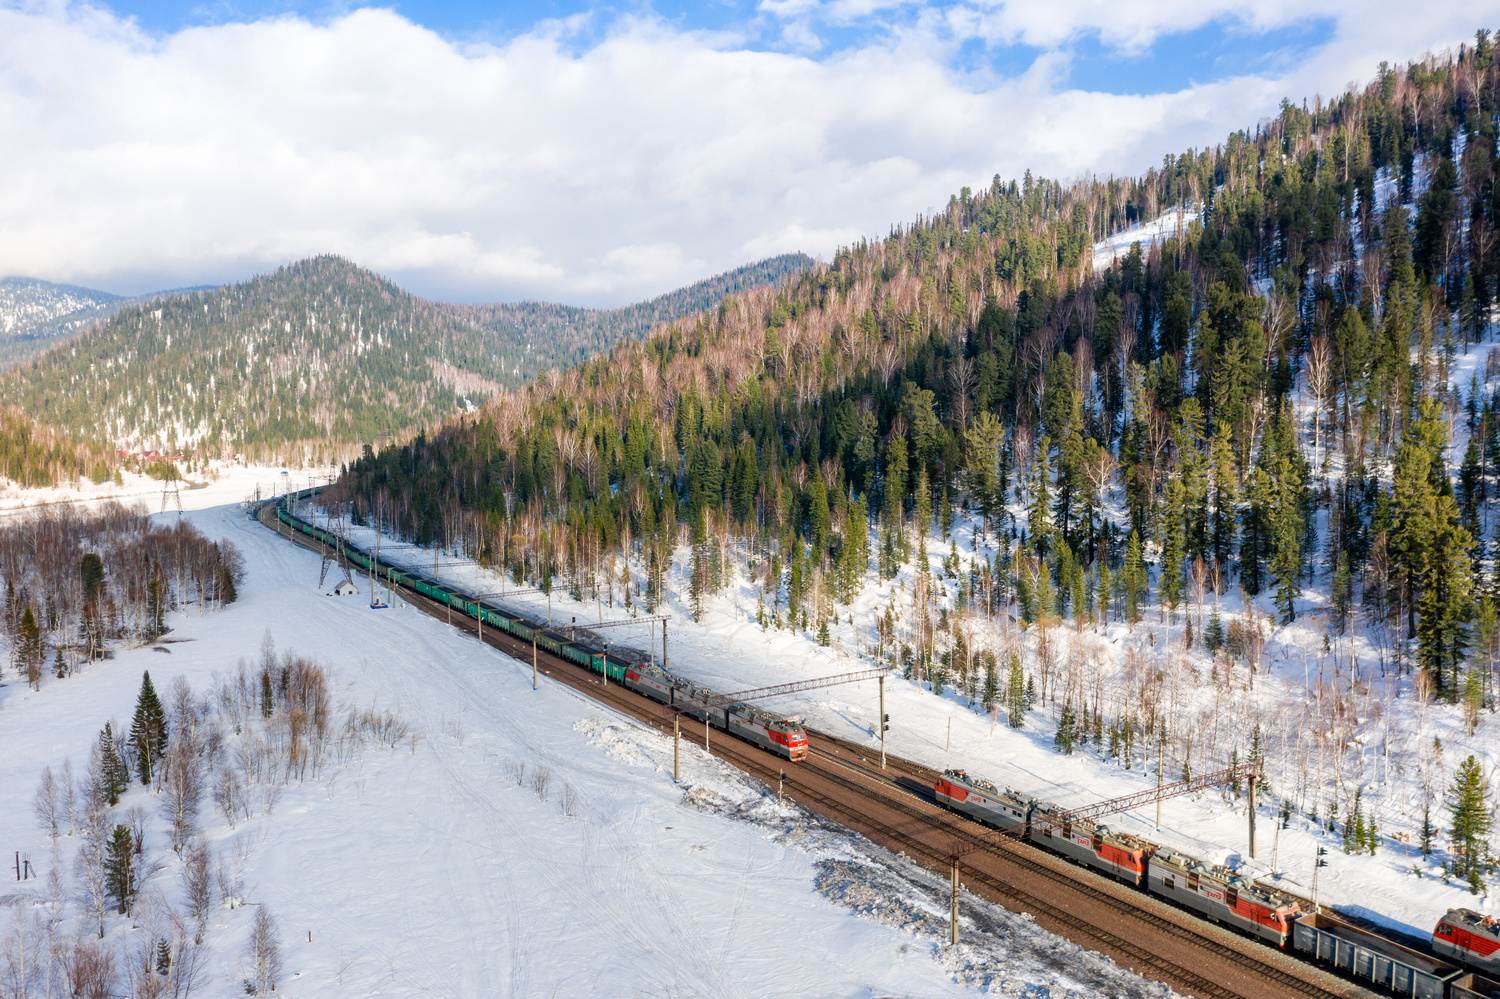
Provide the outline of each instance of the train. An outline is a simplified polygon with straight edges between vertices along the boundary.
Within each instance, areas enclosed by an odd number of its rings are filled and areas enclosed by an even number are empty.
[[[588,670],[662,704],[678,707],[684,714],[794,762],[807,759],[807,733],[801,723],[743,703],[736,703],[652,663],[636,661],[608,651],[607,647],[575,629],[556,629],[463,593],[431,575],[397,565],[295,515],[295,503],[312,498],[315,488],[289,494],[274,501],[279,522],[311,539],[345,553],[353,564],[391,585],[404,587],[480,622],[483,626],[509,635]]]
[[[1202,861],[1087,818],[1075,818],[1059,806],[957,769],[948,769],[936,780],[933,794],[940,805],[1182,907],[1207,920],[1224,925],[1283,950],[1289,950],[1380,985],[1398,995],[1430,999],[1500,999],[1500,982],[1484,973],[1500,974],[1500,920],[1465,909],[1450,910],[1435,928],[1429,955],[1328,912],[1307,912],[1294,897],[1255,882],[1227,868]]]
[[[1400,995],[1428,999],[1500,999],[1500,973],[1500,921],[1466,909],[1449,910],[1434,930],[1428,955],[1327,912],[1306,912],[1293,897],[1255,883],[1222,866],[1209,864],[1086,818],[1074,818],[1058,806],[953,768],[939,776],[933,791],[938,803],[1019,839],[1055,853],[1271,945],[1329,965]],[[279,523],[327,546],[343,550],[355,565],[392,585],[404,587],[495,629],[606,678],[661,704],[677,707],[683,714],[789,760],[806,760],[808,753],[807,731],[801,723],[725,697],[650,662],[630,660],[572,629],[555,629],[458,591],[434,577],[388,562],[295,515],[294,503],[314,497],[316,488],[273,499]]]

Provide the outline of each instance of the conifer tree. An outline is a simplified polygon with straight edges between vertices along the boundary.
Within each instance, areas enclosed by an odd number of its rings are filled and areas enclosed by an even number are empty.
[[[106,882],[108,895],[114,900],[118,914],[129,915],[136,894],[135,849],[134,838],[129,828],[122,824],[117,824],[108,842],[106,862]]]
[[[1212,482],[1210,493],[1212,511],[1209,519],[1210,549],[1213,559],[1226,574],[1233,554],[1236,538],[1237,479],[1231,433],[1228,424],[1221,419],[1217,422],[1210,450]]]
[[[904,439],[899,437],[887,443],[882,493],[881,518],[884,524],[900,524],[904,519],[903,505],[906,489],[908,470],[907,447]]]
[[[1290,437],[1291,419],[1288,409],[1284,409],[1278,424],[1277,443],[1271,480],[1270,513],[1269,519],[1271,550],[1270,576],[1276,587],[1276,603],[1285,624],[1296,619],[1295,601],[1300,595],[1303,564],[1303,481],[1295,439]]]
[[[1031,479],[1031,502],[1028,509],[1027,529],[1031,546],[1037,554],[1045,556],[1049,549],[1053,525],[1050,492],[1051,484],[1049,464],[1050,439],[1044,434],[1035,446]]]
[[[984,660],[984,675],[982,699],[986,711],[990,711],[997,705],[1000,691],[994,653],[990,651],[983,652]]]
[[[31,606],[27,604],[22,611],[15,644],[15,655],[17,668],[26,682],[35,689],[39,689],[44,660],[43,640]]]
[[[1005,704],[1007,715],[1007,722],[1010,728],[1019,730],[1024,727],[1025,716],[1029,706],[1025,679],[1019,654],[1012,652],[1010,659],[1007,681]]]
[[[1075,727],[1076,721],[1070,698],[1065,704],[1060,716],[1057,730],[1054,736],[1054,745],[1066,755],[1072,755],[1075,741]]]
[[[111,723],[107,722],[98,739],[101,764],[100,772],[103,784],[104,800],[111,806],[118,805],[121,796],[128,790],[130,780],[129,771],[121,757],[116,745]]]
[[[135,754],[137,775],[144,786],[151,783],[155,765],[165,753],[168,739],[168,726],[165,712],[149,676],[149,672],[144,672],[142,684],[130,732],[130,742]]]
[[[1132,529],[1128,542],[1122,577],[1124,591],[1126,619],[1132,624],[1140,620],[1139,606],[1149,600],[1149,586],[1139,533]]]
[[[1454,856],[1453,869],[1456,874],[1465,875],[1477,870],[1488,854],[1488,836],[1491,826],[1489,801],[1490,790],[1476,757],[1471,753],[1456,769],[1447,797],[1447,804],[1451,819],[1451,835]]]
[[[1161,524],[1162,540],[1162,561],[1158,584],[1162,604],[1171,612],[1173,620],[1182,595],[1184,564],[1184,537],[1183,526],[1184,490],[1181,480],[1174,478],[1168,485]]]
[[[1458,671],[1467,647],[1466,630],[1473,571],[1468,554],[1473,545],[1472,538],[1460,522],[1458,510],[1444,480],[1444,488],[1432,502],[1428,522],[1429,531],[1418,567],[1421,595],[1418,601],[1419,624],[1418,633],[1419,659],[1424,667],[1430,670],[1439,689],[1452,690],[1457,683]]]

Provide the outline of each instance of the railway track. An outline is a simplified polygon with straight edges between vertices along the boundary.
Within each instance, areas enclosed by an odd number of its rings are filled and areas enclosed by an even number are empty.
[[[1276,999],[1307,996],[1316,999],[1375,999],[1375,994],[1255,942],[1187,916],[1161,902],[1018,842],[1005,843],[993,831],[939,807],[922,786],[930,787],[937,771],[890,755],[885,773],[869,759],[870,747],[810,732],[809,760],[795,765],[722,732],[711,742],[695,723],[683,727],[681,736],[770,786],[784,773],[786,792],[804,807],[946,876],[959,849],[969,850],[957,863],[968,891],[1012,911],[1030,913],[1038,925],[1179,992],[1208,999]],[[595,674],[542,650],[537,652],[538,673],[668,734],[673,731],[672,710],[616,684],[603,684]],[[526,664],[534,647],[503,632],[485,628],[483,642]],[[407,602],[439,620],[450,620],[450,609],[397,584]],[[270,503],[256,514],[266,527],[314,552],[321,548],[313,539],[280,530]],[[479,631],[474,620],[459,616],[450,622],[471,635]]]

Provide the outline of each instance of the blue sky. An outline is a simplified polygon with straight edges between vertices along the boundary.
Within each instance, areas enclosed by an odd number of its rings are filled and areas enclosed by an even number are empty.
[[[1281,100],[1333,95],[1372,76],[1380,60],[1403,61],[1471,39],[1475,28],[1500,22],[1497,0],[1450,0],[1415,13],[1407,0],[812,0],[590,5],[579,3],[411,3],[371,8],[313,0],[0,0],[0,232],[0,271],[131,293],[240,279],[313,253],[337,252],[426,296],[466,302],[536,298],[602,307],[637,301],[750,261],[791,250],[823,255],[944,204],[953,192],[1026,172],[1059,179],[1141,173],[1170,154],[1210,145],[1273,114]]]
[[[740,47],[754,51],[789,51],[821,60],[875,43],[914,27],[933,8],[918,4],[902,4],[858,16],[830,12],[805,18],[820,45],[799,44],[782,30],[786,21],[756,4],[729,0],[699,3],[608,4],[541,2],[496,3],[419,0],[386,4],[329,3],[324,0],[150,0],[105,5],[159,37],[187,28],[293,15],[322,22],[360,6],[383,6],[453,41],[477,39],[501,42],[532,31],[541,23],[585,16],[589,23],[571,37],[575,45],[598,40],[624,17],[656,18],[682,31],[728,32],[740,39]],[[1060,49],[1070,57],[1061,84],[1091,91],[1116,94],[1164,93],[1253,72],[1278,72],[1297,64],[1332,39],[1337,26],[1335,17],[1313,14],[1288,24],[1257,28],[1231,13],[1187,30],[1169,31],[1138,51],[1105,43],[1098,30],[1080,29]],[[952,64],[967,71],[1013,76],[1022,73],[1054,48],[1023,43],[950,36],[955,43]]]

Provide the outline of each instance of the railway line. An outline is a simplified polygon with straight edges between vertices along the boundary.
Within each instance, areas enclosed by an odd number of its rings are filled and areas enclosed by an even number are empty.
[[[1022,843],[1005,840],[994,831],[939,806],[930,793],[936,770],[889,755],[885,772],[869,758],[870,748],[845,740],[810,732],[808,759],[796,765],[755,746],[723,734],[711,743],[695,723],[682,727],[682,737],[771,786],[784,774],[785,793],[811,812],[841,825],[946,877],[956,864],[968,892],[1016,912],[1030,913],[1038,925],[1179,992],[1208,999],[1373,999],[1377,994],[1274,949],[1202,921],[1170,905]],[[536,654],[539,674],[663,732],[673,732],[673,710],[497,629],[484,628],[482,641],[525,664]],[[450,608],[396,582],[407,603],[440,620],[450,620]],[[321,551],[318,541],[280,529],[271,503],[255,513],[265,526],[311,551]],[[479,629],[472,617],[451,618],[452,625],[477,636]]]

